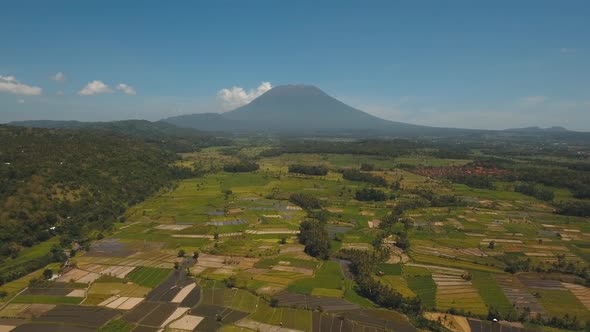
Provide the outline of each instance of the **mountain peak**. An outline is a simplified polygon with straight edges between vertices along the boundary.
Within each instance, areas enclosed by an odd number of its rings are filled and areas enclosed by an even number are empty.
[[[281,85],[274,87],[265,93],[271,95],[328,95],[317,87],[313,85],[299,84],[289,84],[287,85]]]

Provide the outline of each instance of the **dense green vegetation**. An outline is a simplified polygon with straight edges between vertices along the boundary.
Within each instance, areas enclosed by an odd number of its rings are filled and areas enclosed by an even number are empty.
[[[387,194],[381,190],[370,188],[362,188],[364,189],[357,190],[355,193],[355,199],[359,201],[383,201],[387,199]]]
[[[548,201],[552,201],[554,197],[553,191],[545,188],[539,185],[535,185],[534,183],[517,183],[515,186],[515,191],[522,193],[526,195],[532,196],[541,200]]]
[[[289,201],[294,204],[306,210],[320,209],[322,206],[320,200],[313,196],[309,194],[301,193],[294,193],[289,196]]]
[[[177,157],[172,153],[155,146],[116,134],[93,130],[30,129],[4,126],[0,128],[0,196],[0,258],[15,260],[23,249],[56,236],[60,237],[62,245],[68,247],[72,240],[82,244],[89,240],[92,232],[103,232],[109,229],[128,206],[138,203],[164,187],[171,187],[175,179],[191,176],[190,170],[169,166]],[[56,255],[46,253],[1,275],[6,282],[57,259]]]
[[[329,257],[330,245],[329,237],[325,227],[325,223],[318,220],[308,219],[301,222],[300,227],[299,242],[305,246],[304,251],[311,256],[326,259]]]
[[[310,165],[296,164],[292,164],[294,165],[290,165],[288,169],[289,173],[297,173],[309,175],[322,176],[327,175],[328,171],[328,167],[321,165]]]
[[[376,186],[387,186],[387,181],[382,177],[354,169],[345,169],[342,174],[344,179],[352,181],[359,181],[366,182],[372,184]]]
[[[26,121],[12,123],[19,126],[38,128],[47,128],[92,129],[106,131],[108,135],[116,133],[135,138],[149,144],[153,144],[168,150],[176,152],[192,152],[205,147],[227,145],[231,143],[229,139],[222,138],[192,129],[179,127],[163,122],[151,122],[144,120],[124,120],[126,121],[103,122],[54,121]]]
[[[251,172],[255,171],[259,169],[259,165],[256,163],[251,161],[243,160],[242,161],[233,163],[231,163],[224,165],[223,170],[227,172],[235,173],[242,172]]]
[[[425,144],[415,142],[401,139],[389,140],[369,140],[339,141],[309,140],[291,140],[283,141],[278,147],[264,151],[261,156],[274,156],[286,153],[327,153],[348,154],[371,155],[379,155],[392,157],[411,152],[413,150],[426,146]]]

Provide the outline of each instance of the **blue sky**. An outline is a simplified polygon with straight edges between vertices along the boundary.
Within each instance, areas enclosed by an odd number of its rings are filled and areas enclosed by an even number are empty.
[[[535,125],[542,126],[559,125],[576,130],[590,131],[590,1],[472,1],[359,1],[8,1],[1,2],[0,22],[0,122],[29,119],[113,120],[131,118],[154,120],[179,114],[223,111],[252,99],[271,85],[302,83],[313,84],[350,105],[387,119],[428,125],[476,128],[502,128]]]

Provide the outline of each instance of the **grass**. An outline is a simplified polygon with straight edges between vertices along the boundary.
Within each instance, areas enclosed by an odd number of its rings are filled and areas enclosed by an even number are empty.
[[[401,275],[402,271],[402,265],[400,264],[391,264],[381,263],[376,266],[375,271],[376,272],[382,271],[385,275],[394,275],[398,276]]]
[[[126,296],[131,297],[145,297],[151,288],[144,286],[138,284],[130,283],[125,284],[120,282],[95,282],[88,291],[89,295],[94,295],[101,294]]]
[[[344,283],[345,285],[344,298],[349,301],[358,305],[365,308],[374,308],[377,306],[373,302],[357,293],[356,288],[356,284],[353,280],[345,279]]]
[[[11,302],[16,303],[26,303],[49,304],[78,304],[84,299],[77,297],[56,296],[38,295],[19,295]]]
[[[148,267],[138,267],[126,276],[131,281],[140,285],[152,288],[157,286],[159,284],[170,274],[171,270],[167,269]]]
[[[128,332],[132,331],[135,327],[134,325],[128,323],[121,319],[117,319],[109,322],[106,325],[99,329],[99,332]]]
[[[407,282],[405,278],[401,276],[393,275],[387,275],[378,278],[379,281],[389,286],[396,291],[405,297],[415,297],[416,295],[409,287]]]
[[[426,276],[414,276],[407,279],[408,286],[413,292],[417,294],[422,301],[423,305],[427,308],[435,308],[435,303],[436,285],[430,275]]]
[[[437,288],[436,301],[436,306],[438,310],[445,311],[453,308],[463,312],[479,315],[486,315],[488,312],[487,308],[479,294],[473,287],[470,286],[442,287]]]
[[[488,309],[495,308],[503,317],[507,317],[512,314],[515,314],[515,310],[510,302],[506,297],[502,289],[497,283],[493,275],[487,274],[486,273],[471,271],[473,286],[478,290],[481,297],[487,305]]]
[[[226,290],[226,292],[229,291],[235,292],[228,304],[228,306],[236,310],[253,313],[259,301],[258,297],[247,291],[238,289],[239,290]]]
[[[306,278],[298,280],[289,285],[289,290],[297,293],[310,294],[314,288],[335,289],[342,289],[344,277],[340,266],[338,263],[326,260],[318,270],[313,278]]]
[[[315,288],[311,291],[311,295],[317,296],[330,297],[340,298],[344,296],[344,291],[340,289],[333,289],[319,288]]]
[[[273,308],[264,302],[260,302],[255,313],[250,316],[251,319],[262,323],[274,325],[281,325],[286,328],[294,329],[304,331],[310,331],[312,324],[312,312],[308,310],[303,310],[288,308]]]
[[[562,317],[567,314],[571,317],[576,316],[579,320],[590,321],[590,312],[585,307],[571,292],[563,290],[535,289],[538,295],[538,300],[550,316],[558,317]]]

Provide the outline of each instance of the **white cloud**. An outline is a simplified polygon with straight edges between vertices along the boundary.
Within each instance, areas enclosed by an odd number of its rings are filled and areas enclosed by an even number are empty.
[[[99,80],[95,80],[91,82],[90,82],[81,90],[78,93],[85,96],[92,95],[107,93],[112,93],[113,91],[110,87],[101,81]]]
[[[19,99],[16,101],[20,104],[22,104],[26,101],[23,99]]]
[[[61,72],[59,72],[52,76],[52,80],[53,80],[57,82],[64,82],[66,79],[66,75]]]
[[[31,86],[21,83],[13,76],[4,76],[0,75],[0,92],[4,92],[21,95],[42,95],[42,89],[39,87]]]
[[[241,87],[235,86],[229,89],[225,88],[220,90],[217,94],[217,97],[222,103],[225,109],[231,109],[247,104],[259,96],[273,88],[270,82],[263,82],[255,89],[251,89],[248,93]]]
[[[136,95],[136,91],[133,87],[123,83],[121,83],[117,85],[117,89],[128,95]]]
[[[521,107],[528,108],[532,107],[536,107],[545,103],[549,99],[545,96],[528,96],[519,99],[517,104]]]
[[[60,96],[64,95],[64,92],[61,90],[59,90],[59,92],[58,90],[56,94]]]

